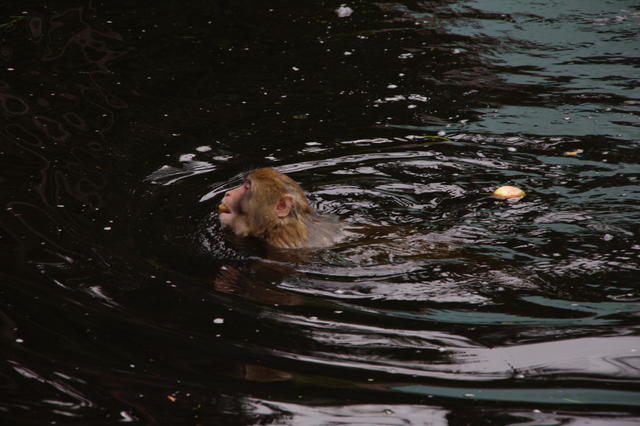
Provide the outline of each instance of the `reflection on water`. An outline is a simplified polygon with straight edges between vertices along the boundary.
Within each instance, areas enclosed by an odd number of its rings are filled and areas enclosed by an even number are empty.
[[[1,25],[0,59],[4,62],[0,94],[2,114],[0,248],[3,284],[0,288],[1,384],[0,417],[12,423],[267,424],[543,424],[603,422],[620,425],[638,422],[640,242],[638,238],[640,158],[635,64],[640,11],[632,2],[512,2],[352,3],[350,15],[336,5],[288,3],[119,5],[6,4],[10,17]],[[346,235],[333,247],[315,251],[288,251],[232,236],[220,227],[215,207],[247,170],[268,165],[295,178],[307,192],[314,209],[341,217]],[[515,203],[487,196],[506,183],[525,189],[527,196]]]
[[[404,21],[423,27],[435,26],[458,36],[448,45],[455,56],[449,63],[457,67],[444,73],[442,78],[424,77],[437,85],[449,83],[468,88],[461,96],[479,101],[479,90],[491,85],[494,95],[480,99],[486,103],[475,108],[481,120],[462,119],[455,121],[430,123],[430,119],[420,129],[435,131],[450,128],[478,132],[584,136],[597,134],[610,137],[637,138],[639,122],[637,112],[637,81],[632,52],[638,53],[637,39],[640,16],[636,5],[593,1],[582,2],[579,7],[569,2],[542,3],[523,1],[507,2],[483,0],[474,2],[454,2],[447,8],[433,8],[429,3],[410,7],[400,4],[389,3],[384,7],[398,12]],[[386,100],[401,102],[419,114],[422,109],[421,104],[411,103],[411,97],[431,98],[428,94],[407,96],[404,85],[395,84]],[[406,60],[422,63],[423,49],[419,55],[413,54]],[[477,61],[483,65],[474,67],[466,64],[470,61]],[[507,92],[518,92],[517,103],[513,104],[514,95]]]

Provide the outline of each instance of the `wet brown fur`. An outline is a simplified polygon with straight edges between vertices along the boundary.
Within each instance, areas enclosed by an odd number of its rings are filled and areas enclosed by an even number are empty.
[[[289,177],[269,168],[262,168],[248,174],[243,185],[249,185],[237,201],[237,205],[228,205],[219,209],[223,212],[228,207],[237,215],[231,224],[226,224],[232,228],[237,235],[258,237],[275,246],[285,248],[326,246],[331,244],[338,228],[337,223],[330,218],[319,214],[308,205],[307,199],[300,186]],[[228,192],[223,202],[228,198],[231,199]],[[242,186],[231,191],[241,190]]]

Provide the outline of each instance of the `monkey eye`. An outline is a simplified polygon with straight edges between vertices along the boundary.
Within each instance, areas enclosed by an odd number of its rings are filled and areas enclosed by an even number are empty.
[[[243,185],[245,188],[245,190],[249,190],[251,187],[251,181],[247,179],[246,179]]]

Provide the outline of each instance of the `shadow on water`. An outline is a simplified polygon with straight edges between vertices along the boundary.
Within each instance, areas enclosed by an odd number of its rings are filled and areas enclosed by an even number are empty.
[[[636,76],[640,9],[631,2],[513,2],[337,3],[250,2],[164,3],[154,6],[121,2],[79,5],[51,1],[31,6],[8,2],[0,46],[1,72],[0,223],[0,351],[2,355],[0,417],[13,424],[418,424],[629,424],[639,421],[639,307],[640,129]],[[258,241],[236,238],[220,227],[215,207],[225,192],[239,184],[243,173],[257,166],[271,166],[299,181],[316,210],[341,217],[345,236],[331,248],[312,251],[277,250]],[[525,189],[527,196],[514,203],[487,195],[505,183]]]

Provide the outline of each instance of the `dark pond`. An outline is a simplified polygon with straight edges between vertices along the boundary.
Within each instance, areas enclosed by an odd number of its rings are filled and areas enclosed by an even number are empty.
[[[540,1],[504,0],[401,2],[248,1],[130,2],[5,1],[1,25],[0,270],[0,419],[2,424],[289,425],[629,425],[640,421],[640,3],[629,0]],[[299,181],[317,210],[341,217],[346,236],[329,249],[308,252],[263,250],[253,242],[231,237],[219,224],[215,207],[248,169],[270,165]],[[501,185],[516,185],[528,193],[516,203],[486,195]]]

